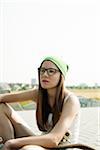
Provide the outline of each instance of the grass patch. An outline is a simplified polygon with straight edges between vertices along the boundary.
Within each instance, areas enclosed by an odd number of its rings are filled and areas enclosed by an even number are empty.
[[[92,99],[100,100],[100,88],[96,89],[80,89],[74,88],[76,89],[70,89],[70,91],[74,92],[77,96],[81,96]]]

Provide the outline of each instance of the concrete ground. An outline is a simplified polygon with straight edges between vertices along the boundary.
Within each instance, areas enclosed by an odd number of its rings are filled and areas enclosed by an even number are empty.
[[[87,107],[85,108],[81,108],[80,126],[79,143],[87,144],[87,145],[91,146],[97,150],[100,150],[100,108],[98,107]],[[33,130],[35,133],[36,134],[40,134],[40,133],[37,127],[35,117],[35,111],[33,110],[29,110],[25,111],[26,110],[22,111],[18,111],[19,115],[21,115],[21,116]]]
[[[92,108],[94,107],[89,107],[91,108],[83,108],[81,109],[81,113],[80,128],[80,132],[79,139],[80,143],[88,144],[89,145],[93,147],[97,150],[100,150],[100,108],[98,107]]]

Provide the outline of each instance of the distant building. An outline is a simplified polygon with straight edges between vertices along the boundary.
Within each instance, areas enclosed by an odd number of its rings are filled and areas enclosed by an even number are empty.
[[[31,81],[31,83],[32,87],[37,86],[37,82],[36,78],[32,78]]]

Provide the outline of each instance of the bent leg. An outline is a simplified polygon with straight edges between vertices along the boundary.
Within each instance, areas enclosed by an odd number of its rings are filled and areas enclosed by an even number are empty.
[[[8,104],[4,103],[0,103],[0,136],[3,138],[4,142],[10,139],[15,138],[27,136],[31,136],[34,135],[32,131],[20,117],[21,116],[18,116],[17,112],[14,111]]]
[[[34,145],[27,145],[29,146],[25,146],[19,150],[48,150],[40,146]]]

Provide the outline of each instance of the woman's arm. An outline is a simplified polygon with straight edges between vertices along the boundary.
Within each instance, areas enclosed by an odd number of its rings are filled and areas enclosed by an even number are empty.
[[[31,89],[29,90],[28,90],[17,92],[8,93],[4,94],[0,94],[0,102],[5,102],[9,103],[13,102],[17,102],[29,100],[33,100],[34,97],[34,102],[37,98],[37,90],[35,89]]]
[[[16,148],[20,148],[27,145],[37,145],[48,148],[55,147],[57,146],[65,134],[68,130],[71,125],[72,122],[74,118],[78,112],[80,107],[78,100],[73,96],[71,96],[69,100],[68,98],[68,101],[64,104],[61,116],[59,120],[55,126],[51,131],[50,133],[44,135],[36,136],[27,137],[15,139],[8,141],[7,140],[6,146]]]
[[[53,134],[56,138],[56,143],[60,144],[59,143],[62,139],[66,132],[68,132],[70,127],[71,126],[74,119],[79,112],[80,108],[80,104],[78,99],[73,93],[64,104],[63,107],[61,116],[59,120],[55,126],[52,130],[51,133],[53,133]]]
[[[37,136],[33,136],[20,138],[14,139],[9,140],[6,142],[4,147],[6,148],[4,149],[10,150],[15,149],[19,149],[23,147],[23,146],[30,145],[36,145],[41,146],[47,148],[55,147],[58,145],[55,145],[55,143],[53,139],[55,137],[50,133],[48,134]]]

